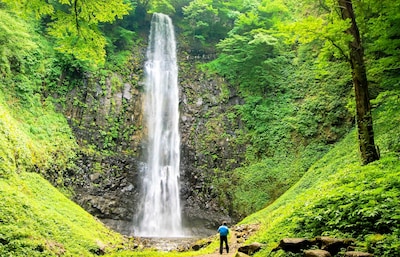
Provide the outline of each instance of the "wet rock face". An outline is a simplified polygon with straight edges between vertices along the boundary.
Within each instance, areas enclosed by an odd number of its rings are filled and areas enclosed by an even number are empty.
[[[218,185],[215,178],[219,176],[229,181],[232,169],[238,167],[243,157],[244,147],[234,143],[235,132],[240,126],[240,121],[236,119],[228,119],[227,114],[234,106],[243,102],[233,89],[231,89],[224,79],[215,76],[211,76],[199,71],[196,67],[203,62],[208,60],[203,60],[199,57],[195,58],[181,53],[180,60],[179,84],[181,89],[180,100],[181,164],[181,195],[183,200],[183,216],[193,224],[198,224],[213,231],[225,220],[230,223],[234,223],[235,219],[231,209],[230,192],[224,192]],[[220,174],[216,174],[216,170],[221,170]]]
[[[103,221],[106,225],[123,234],[129,235],[132,231],[133,222],[136,205],[139,198],[139,190],[137,164],[135,160],[129,156],[122,156],[122,155],[98,159],[94,159],[90,156],[82,155],[77,164],[80,172],[77,173],[75,179],[80,182],[75,187],[75,193],[74,200],[90,213]],[[93,167],[94,164],[101,167]]]

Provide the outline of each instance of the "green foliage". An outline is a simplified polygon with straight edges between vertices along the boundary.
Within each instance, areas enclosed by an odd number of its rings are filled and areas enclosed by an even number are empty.
[[[249,215],[254,212],[263,208],[275,200],[280,195],[286,191],[291,184],[298,179],[299,174],[290,173],[290,171],[286,169],[287,165],[291,161],[277,163],[273,163],[273,160],[269,159],[245,168],[239,168],[234,171],[234,177],[238,185],[234,190],[235,198],[234,207],[236,211],[242,215]]]
[[[226,77],[236,85],[239,85],[240,91],[246,94],[253,93],[264,94],[273,90],[274,85],[273,81],[278,77],[280,72],[279,68],[283,66],[286,60],[283,56],[277,57],[275,48],[277,43],[277,39],[270,35],[263,29],[254,30],[250,33],[245,35],[238,35],[234,34],[220,42],[218,46],[223,53],[209,66],[223,76]]]
[[[368,252],[372,252],[377,256],[396,256],[400,254],[400,235],[397,229],[396,232],[388,235],[374,234],[366,236],[365,241],[365,246],[368,250]]]
[[[104,26],[102,30],[108,31],[107,36],[107,45],[106,49],[107,53],[107,60],[106,67],[108,67],[112,70],[122,72],[127,63],[131,54],[131,50],[134,45],[137,35],[136,33],[121,26]]]
[[[394,73],[399,70],[398,63],[398,52],[400,42],[398,39],[400,32],[398,28],[399,20],[399,15],[397,11],[400,7],[398,2],[386,1],[377,2],[369,1],[354,1],[353,3],[356,14],[356,20],[362,37],[363,45],[365,49],[366,61],[371,88],[372,96],[376,96],[380,91],[378,90],[395,88],[398,82]],[[342,21],[336,6],[336,1],[329,1],[326,3],[311,1],[304,1],[300,8],[297,4],[297,1],[288,1],[294,19],[280,25],[281,29],[290,31],[289,34],[284,33],[291,42],[300,42],[304,44],[317,41],[321,42],[323,46],[319,55],[320,62],[328,67],[333,58],[345,61],[348,55],[347,45],[351,38],[347,35],[343,33],[349,26],[349,21]]]
[[[244,94],[264,94],[273,90],[275,80],[280,74],[280,68],[287,64],[287,60],[284,55],[279,55],[281,48],[280,42],[274,29],[277,23],[285,19],[285,13],[286,9],[275,1],[263,1],[256,7],[248,11],[237,16],[234,26],[226,38],[222,40],[218,43],[217,47],[221,53],[216,60],[212,62],[209,66],[212,70],[229,79],[229,81],[239,86],[240,91]]]
[[[1,114],[0,119],[2,139],[0,144],[2,160],[0,174],[9,174],[26,170],[40,170],[49,177],[53,177],[55,182],[58,175],[52,168],[62,170],[71,164],[76,146],[70,129],[64,117],[54,111],[54,107],[49,99],[42,98],[39,92],[43,90],[43,85],[46,85],[46,77],[53,71],[52,58],[45,59],[51,52],[47,43],[34,32],[30,25],[16,19],[3,10],[0,10],[2,16],[7,22],[1,24],[0,36],[4,43],[0,46],[2,54],[0,68],[3,75],[0,81],[0,103]],[[57,137],[61,140],[53,143],[52,136]]]
[[[64,16],[60,15],[55,22],[52,23],[48,33],[55,38],[56,48],[58,51],[72,55],[81,60],[93,60],[97,62],[102,62],[105,55],[105,51],[104,49],[106,41],[97,28],[90,24],[83,24],[78,26],[74,24],[75,18],[71,16]]]
[[[238,9],[243,8],[243,1],[240,0],[232,2],[205,0],[194,0],[182,8],[185,23],[180,24],[184,28],[183,34],[191,40],[195,42],[200,42],[200,44],[204,46],[210,43],[217,42],[226,35],[230,28],[232,28],[233,22],[237,15]]]
[[[342,56],[329,55],[325,52],[327,48],[321,40],[311,40],[305,44],[300,44],[290,48],[284,45],[285,32],[282,25],[285,21],[288,9],[277,1],[265,1],[239,16],[229,36],[220,42],[218,46],[222,52],[216,60],[205,66],[225,77],[233,84],[237,85],[246,103],[237,107],[237,112],[244,126],[242,140],[246,146],[245,166],[235,171],[229,191],[234,191],[233,198],[234,211],[240,216],[248,214],[265,206],[273,201],[300,178],[303,173],[319,158],[331,148],[331,144],[341,139],[349,130],[352,120],[351,113],[346,108],[351,88],[351,79],[347,63],[341,61]]]
[[[41,103],[39,98],[31,98],[31,106],[25,107],[21,106],[16,103],[12,104],[12,112],[6,104],[4,96],[2,95],[0,109],[0,131],[3,136],[0,145],[2,162],[0,168],[0,174],[4,175],[24,171],[39,171],[49,178],[55,183],[62,185],[62,177],[60,173],[68,167],[70,167],[75,156],[76,145],[71,131],[64,117],[60,114],[54,112],[54,107],[50,101],[46,101]],[[9,98],[9,104],[15,98]],[[54,138],[59,138],[55,142]]]
[[[293,34],[287,34],[292,36],[290,40],[293,42],[298,41],[304,44],[310,43],[316,40],[319,41],[324,41],[328,42],[323,46],[327,48],[322,52],[329,52],[334,54],[338,58],[342,58],[348,56],[347,45],[351,40],[351,36],[343,33],[350,25],[349,21],[340,20],[336,19],[334,23],[329,19],[327,21],[325,16],[320,16],[316,17],[310,16],[300,21],[295,23],[289,21],[286,26],[282,24],[281,30],[287,30]],[[339,17],[333,16],[337,18]]]
[[[0,80],[0,87],[11,96],[27,107],[37,100],[33,99],[35,94],[40,93],[46,95],[55,95],[59,97],[58,101],[62,102],[64,95],[75,87],[81,85],[83,73],[90,71],[88,63],[77,59],[70,55],[55,53],[52,44],[45,38],[36,33],[34,29],[36,23],[30,23],[20,20],[4,11],[0,10],[2,16],[6,22],[1,24],[2,28],[0,34],[3,43],[1,46],[0,71],[3,75]]]
[[[383,154],[382,159],[365,166],[361,166],[356,148],[357,144],[355,130],[350,134],[310,168],[303,178],[272,204],[263,210],[244,219],[242,223],[261,223],[261,230],[249,240],[267,243],[268,247],[254,256],[263,256],[275,246],[284,237],[313,237],[323,235],[342,237],[356,237],[360,249],[368,250],[378,256],[395,256],[398,252],[398,243],[400,223],[399,206],[398,200],[400,195],[399,179],[400,165],[398,147],[387,141],[388,135],[399,135],[398,119],[387,119],[400,111],[398,103],[400,91],[392,91],[381,95],[377,100],[378,109],[374,112],[376,128],[376,138]],[[278,253],[271,256],[282,256]]]
[[[92,230],[80,222],[82,213],[73,211],[73,230],[63,224],[71,224],[55,213],[64,199],[51,200],[45,197],[53,195],[36,175],[24,173],[30,170],[40,171],[54,183],[62,184],[63,171],[72,166],[76,148],[72,134],[63,117],[55,113],[51,101],[38,93],[58,96],[58,102],[65,103],[67,92],[84,85],[89,66],[87,59],[101,62],[105,54],[104,47],[107,41],[107,69],[92,72],[105,92],[111,72],[124,68],[124,76],[131,75],[130,62],[140,62],[130,54],[130,49],[141,41],[137,37],[146,27],[147,12],[161,11],[175,16],[184,35],[214,51],[212,44],[219,41],[220,56],[207,66],[237,88],[246,104],[226,110],[223,115],[215,116],[212,109],[207,113],[206,134],[200,144],[205,158],[214,168],[207,182],[219,189],[219,203],[224,206],[232,205],[238,215],[243,216],[270,204],[267,208],[247,218],[243,222],[260,222],[263,228],[252,240],[268,243],[268,248],[255,256],[263,256],[283,237],[327,235],[354,236],[363,242],[359,245],[380,256],[395,256],[399,254],[398,182],[400,147],[399,131],[399,91],[379,92],[398,87],[399,39],[399,4],[395,1],[354,1],[363,39],[373,96],[380,95],[373,101],[377,139],[383,160],[364,167],[359,166],[354,130],[334,148],[335,143],[347,133],[352,123],[351,74],[346,63],[348,36],[343,33],[350,23],[340,20],[333,1],[229,1],[187,0],[162,1],[137,1],[140,8],[119,24],[102,25],[129,11],[122,1],[109,1],[110,6],[98,1],[78,1],[77,9],[68,1],[5,1],[12,10],[32,13],[38,18],[50,15],[55,21],[42,20],[62,53],[55,57],[51,45],[35,35],[30,27],[1,9],[0,40],[1,103],[0,108],[0,162],[2,214],[1,239],[9,243],[0,250],[18,255],[47,256],[64,254],[77,255],[94,254],[100,247],[90,234]],[[119,137],[126,135],[119,117],[105,117],[106,126],[100,131],[102,148],[112,151],[117,147]],[[245,161],[240,169],[233,170],[243,156],[225,158],[220,148],[243,147]],[[178,253],[116,251],[109,256],[178,256]],[[227,102],[231,93],[224,83],[219,101]],[[112,76],[110,80],[111,91],[121,86],[119,78]],[[81,107],[88,108],[79,95],[70,100]],[[27,201],[33,195],[36,200],[44,195],[46,204]],[[277,200],[280,195],[305,173],[304,177]],[[44,212],[51,220],[40,216],[42,205],[48,208]],[[45,190],[34,189],[35,193],[31,191],[36,184]],[[52,232],[45,232],[43,227],[50,227]],[[111,242],[114,237],[101,241]],[[94,226],[97,232],[103,229]]]
[[[61,0],[49,3],[42,0],[20,0],[16,1],[2,0],[2,2],[7,4],[13,10],[24,15],[29,16],[28,14],[33,13],[37,19],[47,15],[51,17],[52,21],[48,25],[48,33],[54,37],[56,44],[56,49],[63,53],[72,54],[78,59],[83,60],[90,60],[96,63],[103,63],[105,56],[105,47],[106,41],[98,27],[98,23],[112,22],[117,18],[122,18],[122,16],[127,14],[131,7],[122,0],[104,1],[98,1],[94,0],[86,1],[77,1]]]
[[[400,31],[400,16],[398,11],[400,8],[400,3],[396,1],[388,1],[388,0],[377,2],[367,0],[369,1],[356,2],[357,12],[359,18],[358,21],[360,28],[364,35],[364,41],[366,52],[368,59],[367,63],[369,71],[370,80],[376,83],[379,88],[390,89],[398,88],[398,81],[396,78],[396,71],[398,75],[400,59],[399,61]],[[385,30],[385,34],[381,32]]]
[[[385,159],[378,164],[364,168],[357,173],[344,174],[343,172],[339,172],[336,177],[330,177],[334,184],[328,184],[325,186],[335,188],[335,191],[331,193],[327,196],[323,196],[296,215],[298,222],[297,231],[306,231],[313,235],[320,235],[327,231],[332,231],[356,237],[360,235],[377,234],[390,234],[396,231],[400,226],[400,209],[397,209],[400,193],[399,187],[400,183],[399,177],[400,171],[400,167],[394,157]],[[348,169],[359,169],[351,166]]]
[[[209,0],[196,0],[191,2],[188,6],[184,7],[183,10],[185,17],[188,21],[193,30],[193,36],[200,38],[204,41],[206,35],[210,35],[212,23],[210,24],[207,22],[215,22],[218,14],[218,10],[211,5],[213,1]]]
[[[54,112],[54,107],[50,99],[44,100],[37,94],[29,97],[29,101],[23,104],[19,103],[16,97],[5,94],[0,90],[0,221],[0,256],[91,256],[102,251],[110,252],[121,248],[124,241],[121,236],[109,230],[81,208],[69,200],[52,186],[38,174],[26,172],[35,171],[41,173],[52,182],[61,186],[65,184],[63,172],[68,169],[73,169],[73,162],[75,158],[76,144],[70,128],[62,114]]]
[[[174,7],[171,3],[171,1],[163,0],[153,0],[152,2],[151,0],[151,5],[149,11],[150,13],[159,12],[169,15],[170,15],[176,12],[175,8]]]
[[[2,74],[0,81],[0,88],[16,94],[20,98],[25,101],[29,101],[29,96],[38,91],[40,83],[40,80],[43,75],[46,63],[40,61],[46,53],[38,41],[39,37],[34,33],[32,28],[27,24],[16,19],[3,10],[0,9],[0,13],[4,22],[0,23],[0,41],[2,42],[0,46],[0,74]]]
[[[96,252],[113,250],[121,246],[123,240],[121,236],[112,232],[77,205],[65,197],[38,174],[24,172],[19,175],[12,174],[6,179],[0,177],[0,217],[1,221],[0,228],[0,255],[5,256],[58,256],[62,255],[75,256],[93,256]]]
[[[330,147],[322,144],[310,144],[306,147],[298,149],[299,153],[297,155],[280,153],[270,158],[265,158],[261,161],[245,167],[235,169],[233,173],[232,184],[230,190],[234,191],[233,203],[234,209],[238,215],[242,217],[258,211],[274,201],[286,191],[291,185],[295,184],[313,163],[323,156]]]

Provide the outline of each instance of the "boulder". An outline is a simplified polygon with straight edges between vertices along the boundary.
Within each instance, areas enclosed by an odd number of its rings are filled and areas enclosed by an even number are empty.
[[[250,255],[251,255],[259,251],[260,251],[263,246],[263,244],[256,242],[253,243],[249,245],[242,246],[238,248],[238,252],[244,253]]]
[[[340,252],[341,248],[346,248],[346,249],[354,243],[354,239],[340,239],[328,237],[316,237],[316,239],[315,239],[317,244],[320,249],[325,250],[331,253],[333,256]]]
[[[280,250],[287,251],[295,253],[298,253],[305,249],[309,249],[308,248],[315,243],[315,241],[304,238],[285,238],[281,240],[279,244],[276,248],[272,250],[273,252],[276,251]]]
[[[332,255],[331,256],[330,252],[323,250],[317,249],[313,249],[315,250],[305,250],[304,253],[304,257],[331,257]]]

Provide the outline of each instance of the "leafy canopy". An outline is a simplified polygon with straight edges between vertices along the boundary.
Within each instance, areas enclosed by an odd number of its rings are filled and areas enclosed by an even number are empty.
[[[49,16],[51,20],[48,29],[48,33],[54,37],[56,44],[56,49],[61,52],[74,55],[77,59],[94,61],[96,63],[103,63],[105,58],[105,49],[106,41],[98,26],[99,23],[112,22],[116,19],[120,19],[132,9],[131,5],[126,3],[122,0],[59,0],[50,2],[43,0],[0,0],[2,2],[6,4],[13,10],[24,17],[28,17],[33,14],[36,19]]]
[[[286,60],[280,53],[282,50],[275,25],[286,19],[287,13],[286,7],[277,1],[265,0],[242,13],[237,16],[234,26],[226,38],[222,40],[217,44],[217,48],[220,52],[219,57],[210,66],[218,73],[226,77],[232,82],[239,86],[239,90],[243,93],[254,94],[263,94],[271,89],[273,83],[279,73],[277,67],[283,67]]]
[[[197,41],[201,42],[203,45],[212,42],[216,42],[225,37],[227,32],[231,29],[234,23],[234,20],[240,12],[240,10],[244,8],[244,1],[240,0],[232,1],[224,1],[202,0],[194,0],[182,8],[185,23],[183,24],[184,30],[183,34]]]

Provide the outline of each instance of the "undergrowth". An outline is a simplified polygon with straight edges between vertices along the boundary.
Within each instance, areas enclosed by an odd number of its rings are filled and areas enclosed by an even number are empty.
[[[376,141],[380,148],[382,159],[362,167],[357,149],[358,144],[355,131],[353,131],[322,158],[311,167],[302,179],[277,200],[266,208],[247,217],[240,223],[261,223],[261,230],[249,240],[264,243],[268,246],[254,256],[264,256],[277,246],[281,239],[287,237],[301,237],[312,238],[317,236],[326,235],[336,237],[349,237],[357,239],[357,245],[358,249],[371,252],[378,256],[396,256],[400,254],[400,208],[399,204],[400,194],[400,145],[398,137],[400,133],[400,91],[382,93],[373,103],[376,108],[374,112],[375,130]],[[287,256],[281,250],[270,256]]]

